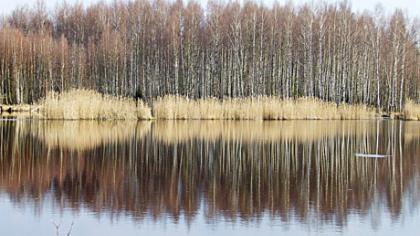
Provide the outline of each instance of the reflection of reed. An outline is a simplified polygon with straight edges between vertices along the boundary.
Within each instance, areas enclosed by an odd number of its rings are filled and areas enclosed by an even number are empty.
[[[176,220],[183,214],[190,221],[199,210],[203,211],[209,221],[218,221],[220,217],[233,218],[240,217],[247,221],[259,218],[264,212],[288,222],[293,214],[303,221],[329,222],[333,220],[340,225],[345,224],[350,212],[358,212],[363,215],[373,210],[377,202],[384,203],[394,217],[400,216],[403,201],[408,201],[412,207],[418,207],[419,197],[412,194],[419,193],[420,186],[411,184],[420,176],[420,143],[406,141],[403,135],[406,123],[395,121],[383,122],[377,121],[365,126],[365,130],[349,125],[341,124],[346,128],[312,138],[299,138],[290,134],[290,138],[249,140],[219,136],[209,139],[205,136],[168,142],[159,136],[162,131],[157,122],[151,129],[151,133],[140,138],[122,139],[117,142],[101,143],[100,147],[76,154],[63,148],[49,150],[47,144],[21,130],[21,126],[9,123],[0,127],[1,139],[10,141],[0,143],[0,189],[8,193],[14,201],[24,203],[23,196],[38,201],[48,192],[52,193],[59,207],[68,207],[78,210],[82,205],[98,213],[106,212],[114,216],[126,213],[140,220],[147,216],[157,220],[169,216]],[[391,159],[366,159],[353,157],[357,152],[391,154]],[[271,129],[281,130],[286,129],[277,127],[273,122]],[[193,129],[195,125],[185,126]]]
[[[404,134],[405,140],[409,142],[418,139],[420,139],[420,122],[412,121],[408,121],[410,122],[404,122]]]
[[[118,142],[125,142],[136,135],[140,137],[144,136],[150,129],[150,121],[144,121],[140,122],[134,121],[117,122],[113,121],[39,121],[31,123],[30,130],[33,136],[39,139],[49,147],[52,148],[61,148],[80,151],[93,148],[103,144]]]
[[[184,142],[189,140],[198,139],[209,141],[214,141],[220,138],[223,140],[239,140],[248,142],[263,141],[296,140],[302,142],[310,142],[327,137],[333,137],[341,135],[362,135],[367,132],[374,135],[376,121],[362,120],[364,121],[317,121],[295,120],[293,121],[158,121],[154,123],[154,138],[164,141],[166,143],[171,143]]]

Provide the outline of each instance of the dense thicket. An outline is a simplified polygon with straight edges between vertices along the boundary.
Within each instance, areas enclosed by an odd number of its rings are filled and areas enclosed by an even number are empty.
[[[111,4],[99,3],[86,7],[64,3],[49,12],[41,2],[30,8],[26,7],[18,8],[3,19],[0,28],[0,89],[6,103],[32,103],[50,91],[62,91],[71,88],[90,88],[109,94],[141,97],[147,99],[168,94],[184,95],[193,98],[218,97],[238,97],[264,95],[286,97],[314,96],[328,101],[371,104],[386,110],[401,110],[406,97],[419,101],[420,75],[419,22],[405,17],[401,10],[396,10],[391,16],[386,16],[379,10],[374,13],[354,13],[348,3],[293,6],[275,4],[269,7],[248,1],[242,4],[235,2],[222,3],[211,1],[204,7],[193,1],[184,4],[182,0],[174,2],[158,0],[140,0],[136,1],[115,1]]]

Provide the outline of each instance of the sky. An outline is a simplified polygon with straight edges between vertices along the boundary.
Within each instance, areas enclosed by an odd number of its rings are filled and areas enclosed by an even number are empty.
[[[378,3],[382,5],[386,13],[391,13],[397,8],[402,9],[408,16],[412,17],[416,17],[420,18],[420,0],[350,0],[352,7],[355,11],[361,11],[368,10],[373,11]],[[0,0],[0,14],[8,14],[15,8],[22,5],[29,4],[30,6],[35,4],[37,0]],[[88,5],[92,3],[99,1],[97,0],[65,0],[69,3],[79,2],[83,2],[84,5]],[[50,9],[53,9],[56,4],[61,2],[64,0],[45,0],[45,1]],[[293,2],[298,5],[302,3],[310,3],[315,0],[290,0]],[[275,0],[254,0],[258,2],[262,1],[267,4],[272,4]],[[280,3],[284,3],[289,0],[276,0]],[[196,0],[205,4],[207,0]],[[324,0],[327,2],[336,2],[336,0]],[[114,0],[103,0],[109,2]]]

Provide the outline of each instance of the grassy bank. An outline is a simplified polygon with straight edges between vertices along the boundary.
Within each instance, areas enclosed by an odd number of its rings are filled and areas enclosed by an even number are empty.
[[[122,98],[99,94],[101,93],[88,90],[70,90],[70,91],[57,95],[51,94],[40,102],[40,112],[42,117],[46,119],[63,120],[135,120],[152,119],[150,108],[142,102],[137,103],[132,99],[120,97]]]

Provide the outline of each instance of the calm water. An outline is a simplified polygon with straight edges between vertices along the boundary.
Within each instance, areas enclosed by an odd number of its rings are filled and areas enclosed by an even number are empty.
[[[420,122],[378,121],[310,121],[242,122],[189,121],[179,122],[78,122],[7,121],[1,120],[0,128],[0,235],[56,235],[54,223],[59,224],[60,235],[65,235],[73,222],[72,235],[271,235],[275,233],[283,235],[372,235],[417,235],[420,218]],[[356,153],[389,155],[384,158],[355,157]]]

